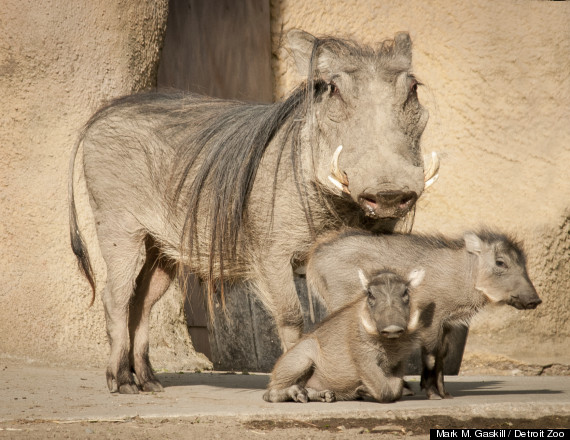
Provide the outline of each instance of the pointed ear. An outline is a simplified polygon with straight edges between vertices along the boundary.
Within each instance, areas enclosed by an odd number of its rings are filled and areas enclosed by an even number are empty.
[[[464,237],[466,248],[466,249],[469,253],[476,254],[480,254],[482,249],[482,243],[480,238],[474,233],[465,233]]]
[[[306,76],[309,72],[309,66],[314,44],[316,39],[313,35],[301,30],[293,29],[287,33],[287,37],[288,43],[297,67],[298,73],[302,76]]]
[[[425,276],[425,270],[422,268],[419,268],[412,270],[408,276],[408,280],[409,284],[412,288],[418,287],[421,283],[423,280]]]
[[[401,55],[407,59],[411,62],[412,54],[412,42],[410,37],[407,32],[400,32],[395,35],[394,41],[395,47],[395,52]]]
[[[359,268],[358,271],[360,281],[362,286],[365,291],[368,290],[369,284],[369,282],[365,274],[362,269]]]

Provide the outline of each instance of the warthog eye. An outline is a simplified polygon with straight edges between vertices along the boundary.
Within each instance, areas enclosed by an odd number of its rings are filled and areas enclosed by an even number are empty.
[[[505,261],[499,258],[500,259],[496,259],[495,263],[497,267],[505,269],[509,268],[508,267]]]
[[[329,84],[330,97],[331,96],[340,95],[340,91],[337,85],[332,81]]]
[[[373,305],[375,302],[375,297],[369,289],[367,292],[368,297],[368,301],[370,305]]]

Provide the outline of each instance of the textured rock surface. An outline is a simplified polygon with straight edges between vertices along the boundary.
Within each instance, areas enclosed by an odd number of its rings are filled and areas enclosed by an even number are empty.
[[[415,230],[453,233],[483,223],[511,231],[526,242],[531,275],[544,302],[538,310],[528,312],[505,308],[489,311],[475,321],[468,345],[468,353],[499,353],[534,365],[569,364],[570,314],[570,172],[570,76],[570,4],[562,2],[482,1],[449,3],[442,0],[398,2],[276,0],[272,2],[273,64],[277,96],[282,96],[299,80],[279,45],[281,29],[301,28],[313,33],[348,36],[371,44],[405,29],[413,36],[416,73],[426,85],[419,93],[432,114],[424,139],[425,151],[437,150],[443,157],[440,181],[420,202]],[[67,173],[69,153],[81,126],[105,100],[153,85],[166,16],[167,1],[92,1],[79,4],[55,0],[39,2],[6,0],[0,13],[0,234],[0,355],[36,359],[54,363],[101,366],[108,351],[100,299],[89,309],[89,287],[79,273],[68,244]],[[205,365],[203,358],[189,356],[192,350],[186,333],[178,295],[173,289],[158,306],[152,318],[151,355],[158,368],[191,368]],[[91,242],[95,238],[86,201],[79,196],[81,221]],[[94,249],[93,255],[99,281],[104,279],[104,270]]]
[[[420,98],[430,111],[430,119],[424,136],[423,149],[437,151],[443,156],[439,182],[419,202],[414,231],[454,234],[482,224],[508,231],[525,242],[530,275],[544,303],[535,311],[520,311],[507,307],[489,310],[475,319],[466,352],[496,353],[542,365],[553,362],[570,363],[570,174],[568,166],[570,162],[570,44],[570,5],[562,2],[487,1],[450,3],[438,0],[402,2],[352,1],[316,1],[286,0],[272,2],[274,58],[277,96],[282,96],[298,81],[293,64],[288,62],[286,50],[279,46],[281,29],[301,28],[317,35],[338,35],[373,44],[400,31],[410,31],[414,44],[414,71],[425,85],[420,90]]]
[[[79,4],[59,0],[39,2],[10,0],[4,2],[0,14],[0,141],[2,148],[0,184],[0,354],[65,364],[100,365],[105,362],[108,350],[101,302],[98,297],[93,307],[89,308],[89,287],[79,272],[69,245],[67,195],[67,174],[69,154],[82,125],[103,102],[114,97],[150,87],[154,84],[167,13],[167,1],[126,0],[115,2],[96,0]],[[184,320],[177,297],[171,292],[154,315],[153,321],[167,317],[168,324],[152,332],[155,355],[181,367],[205,363],[187,355],[193,350],[183,327]],[[79,197],[80,217],[91,243],[94,235],[85,198]],[[104,280],[105,273],[96,249],[92,245],[98,281]],[[168,362],[160,362],[160,366],[169,367]]]

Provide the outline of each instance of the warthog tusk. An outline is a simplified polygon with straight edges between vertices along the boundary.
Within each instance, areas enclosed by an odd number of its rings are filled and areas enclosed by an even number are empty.
[[[439,157],[435,151],[429,155],[430,158],[429,166],[424,168],[424,178],[425,184],[424,189],[426,189],[438,180],[439,175],[438,173],[440,165]],[[424,164],[426,163],[426,159],[428,155],[424,155]]]
[[[340,170],[338,163],[339,157],[343,147],[340,145],[334,152],[331,164],[331,175],[328,176],[328,179],[338,188],[342,191],[350,194],[350,191],[348,189],[349,182],[346,173]]]
[[[334,185],[339,189],[343,191],[344,191],[345,186],[331,175],[329,175],[328,178],[333,184]]]

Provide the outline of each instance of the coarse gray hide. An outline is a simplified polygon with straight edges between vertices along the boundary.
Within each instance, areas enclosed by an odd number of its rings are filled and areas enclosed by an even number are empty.
[[[488,304],[507,304],[519,309],[534,309],[542,302],[528,276],[525,255],[520,244],[503,234],[487,230],[465,233],[461,239],[451,239],[438,235],[373,235],[364,230],[346,229],[321,237],[311,250],[307,266],[307,283],[311,293],[322,300],[330,313],[338,310],[355,299],[363,289],[361,280],[369,274],[388,268],[397,271],[410,271],[420,267],[426,272],[423,280],[410,297],[411,317],[406,330],[417,335],[421,345],[423,362],[422,385],[429,398],[442,398],[448,396],[444,389],[443,376],[443,362],[449,342],[448,337],[451,329],[458,326],[467,326],[474,315]]]
[[[413,294],[413,289],[420,284],[424,274],[422,270],[414,270],[405,278],[389,270],[383,270],[368,277],[360,271],[361,286],[355,286],[353,301],[343,306],[324,319],[312,333],[305,334],[297,344],[279,358],[273,370],[264,399],[270,402],[280,402],[290,400],[298,402],[348,400],[369,396],[380,402],[389,402],[399,399],[403,392],[403,380],[405,360],[413,347],[414,340],[407,328],[410,315],[409,297]]]
[[[124,97],[99,110],[87,123],[72,154],[70,169],[70,222],[72,247],[94,291],[95,280],[86,246],[78,228],[73,189],[73,177],[77,153],[83,146],[81,160],[95,221],[100,249],[107,268],[107,282],[102,292],[111,351],[107,372],[108,388],[125,394],[163,389],[151,370],[148,353],[148,318],[153,305],[161,297],[176,274],[191,272],[202,278],[208,288],[208,304],[225,281],[248,280],[275,319],[284,350],[293,345],[302,333],[302,313],[294,285],[293,268],[303,263],[308,248],[321,232],[349,225],[377,232],[411,228],[415,202],[424,189],[424,169],[419,141],[429,116],[419,102],[417,94],[418,81],[411,72],[411,40],[404,32],[372,49],[350,41],[331,38],[319,39],[299,30],[288,34],[292,54],[305,80],[282,102],[268,105],[219,100],[191,94],[151,93]]]

